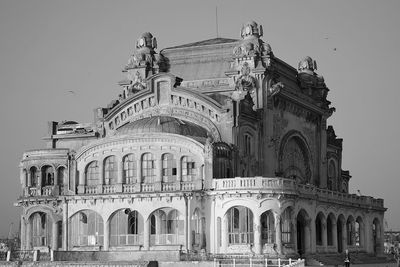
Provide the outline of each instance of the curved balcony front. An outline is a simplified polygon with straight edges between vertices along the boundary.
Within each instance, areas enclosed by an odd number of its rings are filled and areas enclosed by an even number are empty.
[[[238,177],[234,178],[225,178],[213,179],[213,187],[216,192],[243,191],[254,191],[262,193],[288,194],[301,196],[325,202],[366,207],[364,208],[384,209],[384,203],[383,199],[378,199],[368,196],[362,196],[324,189],[319,188],[313,185],[307,184],[298,184],[295,180],[286,178],[276,177],[272,178],[268,177]]]

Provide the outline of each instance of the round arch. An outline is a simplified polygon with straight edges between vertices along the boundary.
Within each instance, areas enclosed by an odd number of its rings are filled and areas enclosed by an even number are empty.
[[[297,240],[297,252],[301,255],[302,255],[311,251],[311,219],[307,212],[303,209],[300,209],[296,217]]]
[[[282,139],[279,151],[279,172],[283,174],[284,177],[288,177],[296,179],[299,183],[312,183],[313,176],[312,171],[313,162],[311,150],[310,149],[306,138],[298,131],[292,130],[287,133]]]

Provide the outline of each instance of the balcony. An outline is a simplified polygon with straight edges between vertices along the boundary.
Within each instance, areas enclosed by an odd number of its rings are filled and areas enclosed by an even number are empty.
[[[213,179],[213,188],[218,191],[223,191],[254,190],[261,191],[264,193],[279,193],[300,195],[314,197],[321,201],[325,201],[330,203],[347,204],[351,204],[356,206],[360,206],[383,209],[384,205],[383,199],[378,199],[368,196],[360,196],[353,194],[342,193],[337,191],[333,191],[319,188],[313,185],[306,184],[298,184],[293,179],[281,178],[253,177],[237,177],[235,178],[227,178]]]
[[[109,185],[89,185],[83,186],[83,194],[102,194],[125,193],[152,192],[168,192],[185,191],[202,190],[202,180],[197,180],[195,181],[188,181],[164,183],[160,182],[150,183],[123,184],[122,186],[117,184]]]
[[[41,188],[37,187],[25,187],[24,190],[24,197],[28,197],[45,196],[53,196],[62,195],[64,186],[62,185],[49,185]]]

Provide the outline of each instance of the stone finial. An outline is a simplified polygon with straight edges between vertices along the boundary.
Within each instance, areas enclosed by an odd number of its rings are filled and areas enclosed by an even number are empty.
[[[272,53],[271,46],[260,39],[263,34],[263,30],[262,26],[253,21],[250,21],[242,26],[240,33],[242,40],[239,45],[234,48],[233,53],[235,57],[245,57],[262,56],[271,55]]]
[[[261,25],[259,25],[254,21],[249,21],[249,22],[243,25],[241,29],[241,37],[244,39],[246,39],[253,36],[257,38],[261,37],[263,34],[263,30]]]
[[[141,35],[136,42],[136,47],[137,49],[141,49],[146,47],[150,49],[151,50],[153,50],[157,48],[157,42],[155,37],[149,32],[146,32],[142,34]]]
[[[300,61],[298,65],[298,71],[301,72],[309,72],[313,73],[315,69],[316,71],[317,69],[317,65],[315,60],[312,60],[312,58],[308,56],[307,56]]]

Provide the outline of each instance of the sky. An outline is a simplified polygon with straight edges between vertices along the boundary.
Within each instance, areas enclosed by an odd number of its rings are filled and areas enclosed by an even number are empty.
[[[125,78],[121,70],[134,50],[135,41],[142,32],[150,31],[158,40],[158,51],[163,48],[217,37],[215,11],[218,6],[218,27],[219,37],[238,38],[243,23],[254,20],[264,27],[263,40],[271,45],[274,55],[295,67],[304,56],[311,56],[318,64],[318,74],[323,76],[329,89],[328,99],[337,110],[327,123],[333,125],[338,136],[344,139],[342,168],[351,172],[350,191],[385,199],[387,229],[400,229],[400,179],[399,175],[400,129],[400,90],[398,83],[400,56],[400,15],[400,1],[351,0],[279,1],[229,1],[215,0],[193,1],[131,1],[75,0],[66,1],[52,0],[0,0],[0,205],[0,238],[18,230],[21,209],[13,205],[21,194],[18,166],[24,151],[45,146],[42,138],[47,134],[47,121],[73,120],[81,122],[92,122],[95,107],[104,107],[121,92],[117,82]]]

